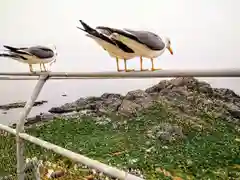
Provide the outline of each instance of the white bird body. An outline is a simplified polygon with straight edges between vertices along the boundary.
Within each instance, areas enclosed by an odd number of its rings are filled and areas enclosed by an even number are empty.
[[[165,41],[165,45],[163,49],[161,50],[153,50],[149,48],[145,45],[137,42],[131,39],[121,35],[117,35],[120,37],[115,38],[118,40],[122,42],[128,46],[130,48],[134,50],[135,54],[138,54],[136,55],[141,56],[147,58],[155,58],[163,54],[166,48],[166,45],[167,41]],[[114,35],[116,34],[112,34],[110,37],[110,38],[114,38],[115,39]]]
[[[19,58],[11,58],[14,59],[22,63],[31,64],[37,64],[44,63],[44,64],[52,62],[55,60],[55,56],[51,58],[41,59],[35,56],[29,55],[22,55],[23,57],[27,59],[28,60],[24,60]]]
[[[114,39],[120,41],[125,44],[130,48],[134,50],[135,54],[136,54],[139,56],[141,56],[147,58],[155,58],[163,54],[166,49],[166,48],[170,46],[170,41],[168,37],[163,38],[164,40],[163,42],[161,38],[160,41],[162,44],[161,43],[161,48],[157,49],[153,49],[149,48],[146,44],[142,43],[140,43],[137,41],[127,37],[121,34],[116,33],[112,33],[109,37],[109,38]],[[127,34],[131,34],[132,36],[136,36],[130,32],[128,32],[123,30],[121,31]],[[156,38],[159,38],[157,35]]]

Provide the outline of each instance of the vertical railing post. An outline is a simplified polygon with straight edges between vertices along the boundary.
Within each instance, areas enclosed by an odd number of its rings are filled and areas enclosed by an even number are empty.
[[[33,105],[42,89],[42,88],[44,85],[49,76],[47,75],[49,74],[43,74],[45,75],[40,75],[39,79],[31,95],[31,96],[25,105],[25,106],[22,112],[21,113],[20,118],[17,124],[16,131],[16,138],[17,154],[16,152],[17,160],[17,174],[18,180],[24,180],[24,171],[25,167],[24,154],[24,140],[19,137],[19,133],[25,132],[24,131],[24,126],[25,120],[30,112],[33,106]]]

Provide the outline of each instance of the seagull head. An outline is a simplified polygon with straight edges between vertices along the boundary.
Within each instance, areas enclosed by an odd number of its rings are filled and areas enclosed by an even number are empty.
[[[48,44],[47,47],[48,47],[54,52],[54,56],[57,56],[57,52],[56,45],[54,44]]]
[[[166,47],[173,56],[173,51],[171,47],[171,42],[169,37],[165,37],[165,41]]]
[[[54,59],[50,64],[51,66],[53,62],[54,64],[56,62],[56,58],[58,54],[57,52],[56,45],[54,44],[48,44],[48,46],[54,53]]]

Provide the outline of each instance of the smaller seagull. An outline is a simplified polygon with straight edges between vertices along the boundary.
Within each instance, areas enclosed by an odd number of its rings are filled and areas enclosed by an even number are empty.
[[[146,70],[142,68],[142,57],[145,57],[151,59],[152,68],[151,69],[152,71],[156,70],[160,70],[154,68],[154,64],[153,59],[161,55],[162,55],[166,48],[167,49],[168,49],[173,56],[173,52],[171,46],[171,42],[169,38],[167,37],[163,38],[163,39],[158,36],[157,34],[147,31],[141,31],[126,29],[121,30],[119,29],[112,28],[100,26],[95,28],[97,29],[104,29],[112,32],[109,38],[112,39],[120,41],[125,44],[130,48],[138,55],[140,56],[141,71],[142,71]]]
[[[49,45],[49,47],[43,46],[37,45],[39,46],[25,47],[14,47],[6,45],[3,46],[8,50],[5,50],[9,53],[0,53],[0,57],[7,57],[18,61],[23,63],[27,63],[29,66],[30,72],[34,72],[32,66],[32,64],[40,64],[40,68],[41,72],[45,72],[47,71],[45,65],[47,63],[52,63],[56,61],[57,52],[56,50],[56,46],[54,45]],[[42,65],[44,69],[44,71],[42,69]]]
[[[110,39],[109,36],[111,35],[111,31],[105,30],[101,30],[97,31],[97,30],[92,28],[84,22],[81,20],[79,20],[82,25],[84,29],[77,27],[79,29],[87,33],[86,36],[91,38],[99,45],[105,50],[109,53],[110,56],[116,58],[117,67],[117,71],[119,72],[122,71],[119,67],[119,59],[124,59],[124,67],[125,72],[131,71],[135,71],[134,70],[130,69],[127,69],[127,60],[129,60],[135,57],[136,57],[136,55],[134,51],[130,48],[120,41],[114,39]]]

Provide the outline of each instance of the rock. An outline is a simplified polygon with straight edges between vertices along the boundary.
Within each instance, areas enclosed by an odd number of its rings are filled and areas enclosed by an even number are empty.
[[[229,89],[223,88],[214,88],[213,90],[213,94],[214,98],[215,98],[227,101],[234,102],[239,102],[240,100],[240,96],[239,96],[233,91]]]
[[[182,127],[175,125],[173,125],[168,123],[164,123],[162,124],[161,124],[153,129],[153,131],[155,134],[156,138],[160,139],[161,140],[170,142],[172,141],[184,139],[185,137],[182,131]]]
[[[10,109],[19,108],[23,108],[25,106],[26,102],[14,102],[16,103],[11,103],[3,105],[0,105],[0,109],[9,110]],[[48,102],[48,101],[43,100],[41,101],[35,101],[33,106],[39,106]]]
[[[165,80],[162,80],[164,81],[160,81],[157,85],[155,85],[145,90],[145,92],[149,94],[154,93],[158,93],[162,91],[160,90],[166,89],[170,89],[171,87],[171,83],[169,81]]]
[[[102,101],[98,103],[97,110],[99,112],[107,114],[108,113],[117,112],[118,110],[118,109],[122,103],[122,98],[124,97],[119,94],[108,94],[106,93],[101,96]]]
[[[106,93],[104,93],[101,97],[101,99],[104,99],[102,100],[107,99],[121,99],[124,97],[120,94]]]
[[[59,107],[53,107],[47,112],[54,113],[58,114],[71,112],[76,110],[76,107],[72,106],[72,104],[68,103],[64,105]]]
[[[118,113],[123,114],[121,115],[128,116],[135,115],[137,111],[138,111],[143,108],[142,107],[142,106],[133,102],[129,100],[124,99],[121,104],[118,110]]]
[[[240,124],[240,107],[230,103],[226,103],[224,104],[225,106],[225,114],[229,116],[227,117],[232,117],[235,119],[228,119],[228,121],[229,121],[236,124]],[[227,114],[228,113],[230,114]]]
[[[142,90],[134,90],[136,91],[131,91],[127,93],[124,99],[127,100],[131,101],[139,105],[143,108],[147,108],[151,106],[152,104],[153,106],[154,101],[150,95]]]
[[[105,93],[100,97],[93,97],[81,98],[76,101],[72,103],[67,103],[62,106],[58,107],[54,107],[49,110],[49,112],[59,114],[71,112],[75,111],[79,111],[87,109],[90,110],[101,113],[113,112],[117,111],[117,110],[120,105],[122,101],[122,96],[119,94],[115,94]]]
[[[172,89],[171,90],[165,89],[162,90],[159,94],[159,96],[163,96],[167,98],[166,99],[177,102],[186,101],[187,99],[187,95],[188,97],[189,93],[186,88],[182,87],[172,87]]]
[[[27,118],[24,124],[26,126],[28,126],[39,123],[40,122],[42,122],[54,119],[54,118],[58,116],[56,116],[50,113],[40,113],[40,114],[33,117]],[[16,128],[16,123],[15,123],[11,125],[12,128]]]
[[[124,99],[128,100],[133,101],[140,98],[144,98],[150,95],[147,94],[149,93],[147,93],[142,90],[134,90],[136,91],[131,91],[127,93]]]

